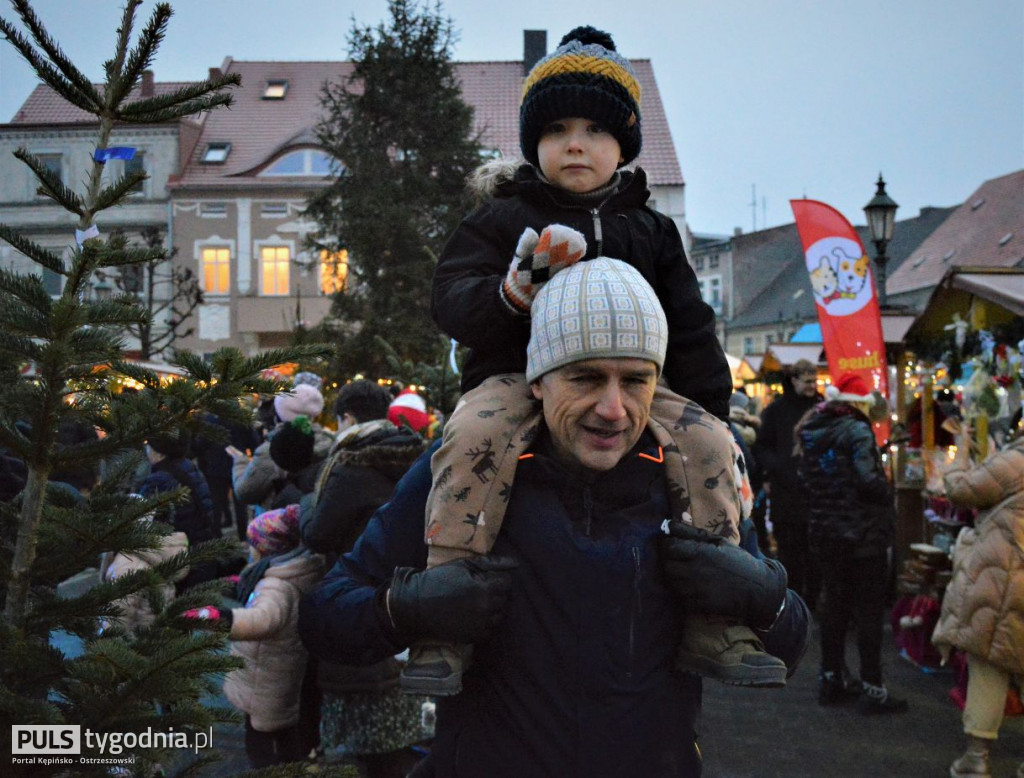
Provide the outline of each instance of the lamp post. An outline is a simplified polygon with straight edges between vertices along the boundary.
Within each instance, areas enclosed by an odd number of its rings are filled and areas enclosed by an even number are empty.
[[[876,255],[875,262],[877,270],[876,284],[880,307],[884,308],[887,302],[886,283],[886,266],[888,259],[885,252],[887,244],[891,241],[894,229],[895,213],[899,205],[889,197],[885,190],[885,183],[880,172],[877,184],[877,190],[874,197],[864,207],[872,240],[876,249]]]

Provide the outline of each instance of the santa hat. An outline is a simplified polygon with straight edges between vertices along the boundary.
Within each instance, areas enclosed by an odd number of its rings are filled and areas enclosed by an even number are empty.
[[[827,387],[825,393],[827,400],[831,400],[855,403],[859,402],[870,403],[875,400],[872,392],[862,377],[851,373],[845,373],[834,384]]]
[[[396,426],[401,426],[404,422],[415,431],[420,432],[428,426],[430,420],[427,412],[425,400],[411,389],[404,389],[390,405],[386,419]]]

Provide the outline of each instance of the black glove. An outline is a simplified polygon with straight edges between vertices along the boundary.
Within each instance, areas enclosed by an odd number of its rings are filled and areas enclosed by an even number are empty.
[[[407,645],[420,640],[429,639],[458,643],[473,643],[482,641],[500,619],[512,588],[512,572],[519,564],[511,557],[481,556],[463,559],[419,571],[413,568],[397,568],[383,598],[385,616],[399,644]]]
[[[720,616],[733,619],[753,628],[764,630],[770,628],[781,611],[786,597],[787,575],[783,566],[774,559],[759,559],[738,546],[727,543],[725,539],[677,521],[667,522],[668,536],[659,539],[663,569],[673,590],[678,594],[684,612]]]

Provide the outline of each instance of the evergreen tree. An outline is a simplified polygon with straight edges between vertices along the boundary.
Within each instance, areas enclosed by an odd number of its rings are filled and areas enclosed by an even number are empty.
[[[96,236],[103,212],[118,205],[145,175],[133,172],[102,188],[100,163],[95,163],[81,193],[66,186],[23,148],[15,153],[37,176],[40,193],[76,215],[81,242],[67,259],[1,224],[0,237],[40,266],[40,273],[24,274],[0,270],[0,447],[24,463],[28,477],[20,494],[0,507],[0,732],[8,754],[13,724],[78,724],[96,734],[201,731],[230,717],[229,712],[199,703],[202,696],[216,689],[216,677],[238,664],[224,653],[225,635],[191,631],[179,614],[185,609],[209,603],[220,594],[216,584],[203,585],[169,604],[161,598],[161,586],[188,566],[218,558],[229,544],[218,541],[192,548],[151,569],[60,598],[56,584],[96,562],[101,552],[136,552],[157,548],[172,529],[165,521],[174,502],[188,497],[177,492],[146,500],[126,500],[144,441],[156,434],[187,428],[224,441],[225,432],[202,422],[206,413],[247,422],[238,400],[243,393],[280,391],[281,385],[258,378],[263,368],[325,352],[315,346],[278,351],[247,359],[236,349],[219,350],[208,365],[193,353],[175,352],[170,361],[184,370],[184,378],[164,384],[157,374],[124,361],[123,331],[146,323],[151,313],[130,293],[94,301],[86,294],[98,272],[122,272],[167,259],[162,247],[130,247],[121,236]],[[127,0],[117,35],[114,56],[104,64],[105,82],[98,87],[81,73],[49,35],[26,0],[12,0],[28,36],[1,17],[0,30],[43,80],[66,100],[97,117],[96,148],[106,148],[114,125],[169,121],[231,104],[227,88],[240,82],[233,75],[186,85],[170,94],[129,99],[166,32],[172,9],[159,3],[132,46],[133,25],[140,0]],[[132,633],[119,625],[119,602],[130,595],[141,595],[157,614],[152,625]],[[94,468],[103,461],[104,479],[84,496],[57,483],[54,476],[78,465]],[[132,748],[136,762],[128,768],[132,774],[151,775],[155,764],[174,755],[175,748]],[[101,437],[66,446],[58,445],[58,431],[70,423],[101,431]],[[83,640],[82,654],[71,658],[50,644],[51,635],[62,630]],[[42,268],[64,277],[64,291],[54,300],[43,285]],[[60,768],[68,774],[110,775],[109,764]],[[133,393],[114,393],[110,378],[132,377],[142,389]],[[5,766],[5,774],[46,772],[38,767]],[[82,755],[99,756],[83,741]],[[15,373],[19,366],[32,366],[33,374]]]
[[[440,4],[422,7],[412,0],[389,0],[390,19],[373,27],[354,24],[347,41],[354,71],[344,82],[326,85],[322,94],[323,117],[315,129],[320,143],[337,160],[339,173],[330,187],[312,196],[306,212],[321,225],[313,246],[333,254],[347,249],[350,264],[347,290],[335,297],[332,313],[344,324],[346,336],[340,347],[340,364],[349,374],[382,375],[388,364],[374,342],[379,335],[404,359],[435,364],[447,357],[429,312],[429,292],[436,259],[447,238],[473,204],[465,187],[466,175],[480,163],[480,146],[472,135],[472,109],[463,102],[451,59],[455,35],[452,21],[442,16]]]

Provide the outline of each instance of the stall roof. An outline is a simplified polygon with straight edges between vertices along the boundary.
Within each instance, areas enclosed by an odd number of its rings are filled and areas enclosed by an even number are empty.
[[[889,343],[901,343],[910,327],[915,319],[915,315],[883,313],[881,317],[884,342]],[[809,345],[813,344],[822,345],[821,324],[814,322],[804,324],[789,340],[788,345],[803,344]]]
[[[1024,268],[1000,268],[964,266],[949,268],[933,292],[923,312],[916,318],[906,334],[908,341],[945,335],[945,326],[950,324],[956,314],[978,327],[1011,321],[1015,317],[1024,316]],[[984,319],[977,318],[984,309]]]
[[[767,371],[776,372],[787,366],[791,366],[801,359],[805,359],[817,365],[822,364],[824,354],[822,344],[774,344],[769,347],[764,356],[761,368],[762,372]]]

